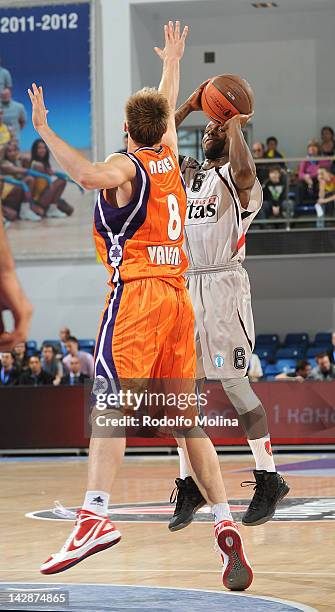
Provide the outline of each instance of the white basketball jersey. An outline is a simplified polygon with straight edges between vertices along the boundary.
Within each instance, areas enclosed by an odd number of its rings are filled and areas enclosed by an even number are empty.
[[[185,222],[185,242],[184,246],[189,262],[190,269],[196,269],[224,265],[234,262],[243,263],[245,256],[245,235],[252,221],[262,206],[262,188],[257,178],[251,193],[250,200],[247,210],[242,207],[233,181],[229,162],[218,168],[204,170],[198,162],[188,157],[183,160],[181,171],[186,184],[187,200],[187,212]]]

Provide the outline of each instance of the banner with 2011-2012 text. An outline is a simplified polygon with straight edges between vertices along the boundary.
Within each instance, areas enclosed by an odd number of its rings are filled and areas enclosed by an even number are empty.
[[[90,2],[68,4],[49,4],[30,7],[27,2],[17,7],[0,8],[0,112],[0,169],[3,214],[7,217],[8,235],[16,256],[71,256],[92,251],[91,232],[92,194],[83,194],[77,186],[65,178],[51,155],[49,161],[42,146],[39,150],[35,142],[39,137],[32,126],[31,117],[31,106],[27,91],[33,81],[43,86],[49,124],[60,136],[87,156],[91,156],[92,138],[91,95]],[[22,175],[10,167],[10,163],[28,170],[28,176],[23,170]],[[19,187],[22,186],[21,199],[17,194]]]

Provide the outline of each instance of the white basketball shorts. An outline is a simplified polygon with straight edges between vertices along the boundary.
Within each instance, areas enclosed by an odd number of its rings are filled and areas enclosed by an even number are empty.
[[[187,284],[195,313],[195,335],[197,355],[197,378],[220,379],[242,377],[246,375],[255,342],[254,324],[251,303],[250,285],[247,271],[238,263],[231,263],[215,268],[205,268],[201,270],[188,270],[187,275]]]

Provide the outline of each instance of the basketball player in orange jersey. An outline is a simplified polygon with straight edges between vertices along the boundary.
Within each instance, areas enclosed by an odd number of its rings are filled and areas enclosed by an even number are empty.
[[[94,222],[94,234],[98,251],[110,275],[111,290],[102,316],[95,357],[95,382],[103,386],[108,380],[119,389],[120,379],[194,379],[195,372],[194,321],[192,308],[183,278],[188,263],[182,249],[184,221],[186,210],[186,195],[179,168],[174,112],[179,88],[179,62],[183,55],[187,28],[180,35],[180,24],[171,22],[165,28],[165,48],[155,50],[163,61],[163,72],[159,90],[142,89],[127,100],[125,130],[129,135],[128,153],[111,155],[104,163],[93,164],[59,138],[47,125],[42,89],[33,84],[29,94],[33,107],[33,124],[60,164],[73,179],[87,189],[99,189]],[[125,452],[125,436],[115,435],[110,437],[91,437],[88,474],[88,488],[82,508],[78,513],[75,527],[61,550],[47,559],[41,566],[42,574],[53,574],[65,570],[93,554],[116,544],[122,536],[108,517],[109,494]],[[215,534],[224,561],[223,582],[230,589],[246,589],[252,581],[252,571],[244,554],[242,542],[236,524],[226,518],[229,510],[217,455],[211,442],[199,427],[183,431],[192,467],[216,516]],[[110,410],[108,415],[117,417],[121,412]]]
[[[255,492],[250,504],[242,519],[243,524],[248,526],[262,524],[271,519],[278,504],[289,491],[288,485],[276,470],[271,445],[266,413],[260,400],[251,388],[247,373],[255,339],[249,280],[246,270],[242,266],[245,256],[245,236],[252,221],[262,206],[262,190],[257,178],[255,165],[242,131],[250,116],[237,115],[222,125],[211,121],[206,127],[202,143],[205,160],[202,164],[190,158],[184,158],[181,168],[186,184],[188,207],[185,223],[185,246],[189,261],[188,286],[195,313],[195,330],[197,350],[197,377],[199,381],[205,378],[220,380],[224,390],[238,413],[240,422],[245,430],[256,465],[254,472],[255,484]],[[175,512],[169,524],[170,531],[181,529],[192,521],[195,511],[206,503],[192,477],[187,459],[187,448],[184,440],[179,437],[180,478],[176,480],[177,496]],[[201,110],[201,96],[204,82],[176,112],[176,127],[193,111]]]

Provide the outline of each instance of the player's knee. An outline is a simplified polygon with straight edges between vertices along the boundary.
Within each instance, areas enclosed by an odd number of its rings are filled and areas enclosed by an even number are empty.
[[[193,437],[197,438],[202,438],[207,437],[207,435],[204,431],[201,426],[192,424],[192,425],[188,426],[184,425],[180,427],[174,427],[172,434],[177,441],[179,437],[180,438],[185,439]]]
[[[125,437],[125,427],[121,420],[124,415],[122,411],[118,409],[112,409],[108,408],[103,410],[99,409],[95,406],[92,411],[91,416],[91,427],[92,431],[91,436],[95,438],[110,438]]]
[[[251,387],[248,377],[241,378],[222,379],[221,382],[224,390],[227,396],[239,414],[243,414],[252,411],[260,405],[260,401],[259,399]]]

